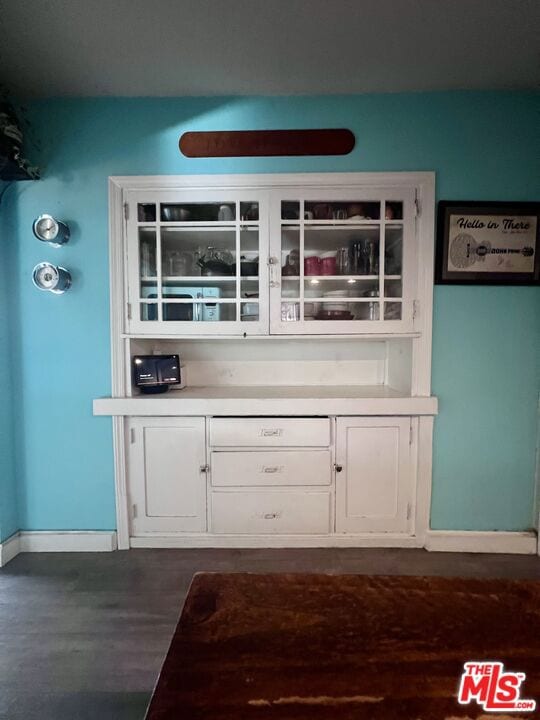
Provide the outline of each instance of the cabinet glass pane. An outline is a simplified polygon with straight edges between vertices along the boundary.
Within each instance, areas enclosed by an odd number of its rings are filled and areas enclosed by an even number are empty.
[[[194,203],[162,203],[160,207],[160,218],[162,222],[173,222],[175,223],[188,222],[208,223],[229,222],[236,220],[236,204],[233,200],[207,203],[202,202]]]
[[[385,276],[397,276],[396,279],[400,279],[402,274],[403,264],[403,226],[399,224],[385,227]]]
[[[351,279],[346,282],[320,277],[322,278],[306,278],[304,282],[304,319],[331,320],[374,320],[379,318],[378,300],[371,300],[365,301],[365,298],[378,298],[379,294],[378,280],[357,280]]]
[[[372,321],[379,320],[380,315],[379,300],[364,302],[356,301],[352,301],[347,298],[325,298],[313,303],[313,315],[305,314],[304,316],[306,320],[326,321],[333,321],[335,322],[357,320],[362,321]],[[311,303],[307,302],[308,309]]]
[[[281,322],[295,322],[300,320],[300,302],[281,302]]]
[[[339,279],[346,279],[361,276],[377,276],[379,272],[379,245],[380,231],[378,226],[362,228],[351,228],[344,226],[306,226],[304,233],[304,275],[309,276],[330,276]]]
[[[304,294],[304,319],[306,320],[315,319],[319,313],[321,308],[321,299],[323,295],[323,289],[318,280],[316,279],[305,281]]]
[[[385,282],[384,291],[385,297],[390,298],[402,298],[402,280],[390,280],[386,279]]]
[[[298,299],[300,295],[300,282],[299,278],[283,277],[281,283],[281,295],[283,299]]]
[[[169,279],[190,277],[195,279],[199,277],[225,277],[235,275],[236,267],[236,229],[202,227],[195,229],[184,229],[162,228],[161,235],[161,245],[162,271],[163,277]]]
[[[249,222],[254,222],[259,220],[259,202],[240,202],[240,217],[242,221]]]
[[[153,296],[157,298],[157,282],[156,259],[156,230],[147,228],[140,228],[138,232],[139,236],[139,277],[140,281],[139,288],[140,298]]]
[[[292,221],[299,220],[300,212],[300,202],[296,200],[294,201],[281,201],[281,220],[287,220]]]
[[[256,299],[260,297],[259,276],[259,228],[255,226],[242,229],[240,232],[240,290],[241,298],[250,299]]]
[[[207,322],[209,323],[227,321],[234,321],[236,318],[236,303],[190,302],[163,302],[162,310],[164,322]]]
[[[197,257],[197,253],[179,249],[179,245],[175,242],[170,242],[170,239],[164,238],[162,242],[162,274],[163,278],[185,277],[189,277],[200,274],[200,270],[198,266],[194,264]]]
[[[258,279],[242,278],[241,281],[241,298],[249,300],[252,299],[259,299],[259,283]]]
[[[402,304],[397,302],[384,302],[384,320],[402,320]]]
[[[179,278],[163,278],[162,289],[162,297],[165,299],[180,299],[212,297],[235,299],[236,295],[236,277],[230,277],[223,278],[217,277],[198,277],[178,279]]]
[[[158,307],[157,303],[140,303],[140,321],[156,321],[158,318]]]
[[[385,204],[385,219],[388,221],[399,220],[403,220],[403,205],[402,201],[387,201]]]
[[[207,306],[194,302],[198,299],[203,298],[222,298],[222,292],[221,288],[211,285],[205,285],[198,287],[191,287],[186,285],[185,287],[174,287],[164,286],[162,293],[164,300],[168,299],[182,301],[173,303],[163,303],[163,321],[186,321],[203,320],[213,321],[218,320],[220,315],[219,311],[215,311],[216,304],[219,309],[219,304],[213,303]]]
[[[379,296],[379,280],[370,276],[354,278],[345,278],[325,276],[320,276],[316,277],[306,277],[304,280],[304,295],[312,297],[329,297],[338,296],[354,298],[362,298],[375,296]]]
[[[281,264],[281,292],[282,298],[298,298],[300,294],[300,230],[298,226],[292,227],[282,227],[282,235],[281,256],[279,260]]]
[[[259,302],[248,302],[246,303],[241,303],[241,318],[240,318],[242,322],[255,321],[259,320]]]
[[[155,278],[157,274],[156,267],[156,231],[148,228],[141,228],[139,231],[139,264],[141,278]]]
[[[385,266],[384,293],[385,297],[396,298],[401,298],[403,293],[403,225],[399,222],[391,225],[386,225],[385,230]],[[384,319],[401,319],[401,304],[389,303],[385,304]],[[401,204],[398,209],[401,213]]]
[[[376,220],[380,220],[380,202],[348,201],[322,201],[305,201],[304,219],[309,220],[328,221],[332,220],[337,221],[353,221]]]
[[[139,203],[137,207],[137,216],[138,222],[156,222],[156,208],[155,204],[149,203]]]

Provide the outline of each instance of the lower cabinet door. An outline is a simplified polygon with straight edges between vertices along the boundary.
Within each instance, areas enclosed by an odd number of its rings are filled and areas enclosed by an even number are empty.
[[[205,418],[144,418],[132,418],[129,423],[129,487],[132,515],[131,534],[174,531],[199,532],[206,531],[206,481]]]
[[[410,533],[412,471],[410,448],[411,419],[407,417],[380,417],[350,418],[345,417],[337,419],[336,474],[336,533],[384,532]]]

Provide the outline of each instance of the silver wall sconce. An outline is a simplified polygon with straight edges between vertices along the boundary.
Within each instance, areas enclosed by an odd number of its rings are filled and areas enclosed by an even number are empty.
[[[43,214],[34,220],[32,228],[34,234],[38,240],[45,242],[55,247],[59,247],[67,243],[70,238],[70,230],[67,224],[54,218],[51,215]]]
[[[64,268],[53,265],[47,262],[42,262],[35,266],[33,270],[32,277],[33,283],[38,289],[52,292],[56,294],[61,294],[65,292],[71,287],[72,281],[71,274]]]

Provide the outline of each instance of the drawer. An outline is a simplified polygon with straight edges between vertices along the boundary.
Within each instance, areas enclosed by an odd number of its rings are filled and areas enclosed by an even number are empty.
[[[270,486],[329,485],[331,481],[331,455],[329,450],[277,450],[271,451],[211,452],[211,482],[214,487],[241,486]]]
[[[330,443],[330,420],[326,418],[290,418],[268,417],[266,418],[211,418],[210,423],[210,445],[220,447],[250,447],[328,447]]]
[[[330,532],[330,493],[326,492],[253,491],[233,492],[213,492],[211,498],[211,532],[221,534],[325,534]]]

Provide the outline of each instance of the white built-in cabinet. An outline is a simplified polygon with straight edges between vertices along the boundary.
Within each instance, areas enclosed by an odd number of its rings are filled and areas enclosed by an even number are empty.
[[[133,418],[129,420],[130,501],[132,508],[132,531],[133,535],[206,532],[217,535],[318,535],[371,533],[411,533],[413,435],[411,417],[333,418]]]
[[[430,396],[434,205],[433,173],[316,173],[297,175],[249,175],[110,178],[111,274],[113,373],[113,397],[94,401],[95,413],[113,415],[119,547],[422,545],[429,522],[433,417],[438,403]],[[178,353],[186,388],[144,397],[132,383],[131,370],[134,355]]]

